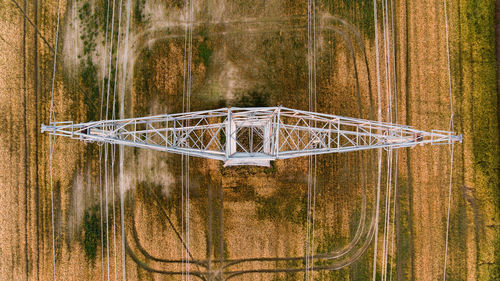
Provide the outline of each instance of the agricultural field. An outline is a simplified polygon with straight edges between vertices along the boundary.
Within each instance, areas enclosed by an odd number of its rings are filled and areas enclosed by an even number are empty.
[[[306,273],[306,233],[310,226],[308,194],[314,182],[313,265],[316,269],[308,277],[315,280],[361,280],[391,278],[395,280],[438,280],[443,277],[446,251],[446,278],[450,280],[500,280],[499,110],[495,10],[494,1],[447,0],[449,67],[445,16],[443,0],[402,1],[398,0],[377,1],[377,19],[374,15],[374,0],[319,0],[314,2],[315,96],[310,96],[308,1],[142,0],[86,0],[50,1],[0,0],[0,107],[2,111],[0,187],[0,280],[122,280],[184,280],[188,271],[192,280],[304,280]],[[56,121],[86,122],[231,107],[254,107],[277,106],[410,125],[422,130],[451,130],[463,135],[463,143],[438,146],[416,146],[395,151],[375,150],[323,155],[275,161],[268,167],[224,167],[221,161],[164,153],[145,149],[88,143],[61,137],[51,138],[39,128],[51,120],[51,103]],[[186,73],[190,73],[188,99]],[[192,6],[192,22],[186,13]],[[449,198],[451,207],[447,225]],[[185,66],[191,56],[189,71]]]

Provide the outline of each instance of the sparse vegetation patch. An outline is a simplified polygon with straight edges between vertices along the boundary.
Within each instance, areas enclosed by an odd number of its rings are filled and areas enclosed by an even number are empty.
[[[87,258],[90,262],[94,262],[96,258],[98,246],[100,246],[101,242],[101,237],[100,220],[98,216],[98,205],[86,210],[85,211],[83,221],[83,244],[85,253]],[[104,239],[104,247],[106,247],[106,243]],[[104,231],[102,235],[105,235]]]

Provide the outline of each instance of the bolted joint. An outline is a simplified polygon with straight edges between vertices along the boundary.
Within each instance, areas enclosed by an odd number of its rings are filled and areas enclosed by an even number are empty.
[[[43,124],[41,126],[41,133],[43,133],[47,131],[51,131],[48,129],[52,126],[48,126]]]

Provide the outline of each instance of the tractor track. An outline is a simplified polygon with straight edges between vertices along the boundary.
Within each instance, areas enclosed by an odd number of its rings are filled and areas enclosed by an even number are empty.
[[[39,174],[39,133],[38,126],[39,128],[38,96],[38,46],[38,0],[33,0],[34,10],[34,30],[33,34],[34,46],[33,55],[34,53],[33,78],[34,111],[35,119],[34,133],[35,137],[35,167],[37,167],[35,174],[35,209],[36,243],[36,270],[37,280],[40,280],[39,272],[40,268],[40,213],[39,191],[40,187]]]
[[[25,187],[24,194],[24,254],[25,270],[26,280],[29,280],[29,261],[28,238],[29,210],[28,205],[30,198],[29,171],[30,167],[29,162],[28,139],[27,104],[27,81],[26,77],[27,72],[26,65],[26,35],[27,31],[26,24],[26,19],[27,18],[23,17],[23,39],[22,43],[23,61],[23,108],[24,112],[23,117],[24,151],[24,185]],[[23,0],[23,5],[25,11],[26,9],[26,0]]]
[[[314,266],[314,270],[326,270],[339,269],[349,265],[359,259],[369,246],[373,238],[375,227],[375,212],[372,212],[371,221],[367,228],[366,215],[366,186],[363,184],[363,194],[361,216],[353,239],[344,248],[329,253],[313,255],[313,259],[318,260],[327,260],[333,262],[327,266]],[[358,100],[358,109],[360,116],[362,112],[361,99],[357,64],[356,56],[352,42],[347,34],[350,31],[362,51],[364,65],[367,72],[368,80],[369,97],[370,109],[368,114],[372,117],[374,116],[372,86],[365,46],[360,35],[352,25],[337,17],[333,16],[324,16],[324,21],[332,21],[340,24],[340,28],[335,26],[321,26],[317,29],[332,31],[339,34],[345,41],[350,51],[354,66],[356,85],[356,93]],[[172,26],[174,25],[158,29],[145,31],[135,37],[135,42],[142,42],[138,45],[133,43],[129,55],[137,54],[139,50],[143,48],[153,40],[158,40],[170,38],[179,38],[184,37],[182,30],[182,26]],[[305,257],[265,257],[261,258],[228,259],[224,260],[196,260],[192,259],[187,262],[208,268],[210,263],[219,263],[225,269],[242,263],[257,262],[298,261],[304,261]],[[265,269],[230,271],[221,272],[225,275],[224,281],[240,275],[252,273],[264,273],[297,272],[304,271],[306,268],[277,268],[273,269]],[[143,248],[138,239],[136,230],[134,225],[132,232],[133,238],[139,250],[146,258],[157,262],[169,264],[176,263],[180,263],[183,261],[158,258],[151,255]],[[134,254],[133,260],[141,267],[151,272],[166,274],[181,274],[181,272],[165,271],[151,268]],[[156,195],[151,195],[159,207],[174,231],[179,235],[159,199]],[[358,244],[365,230],[367,230],[365,241],[352,255],[348,255]],[[236,21],[233,23],[263,23],[277,21],[279,20],[272,20]],[[222,31],[214,34],[221,35],[248,33],[248,29],[247,31]],[[274,30],[267,29],[266,32],[290,31],[297,30],[297,28],[278,28]],[[127,253],[133,254],[132,249],[127,245]],[[336,262],[331,261],[343,258],[348,254],[347,258]],[[194,272],[193,275],[197,276],[201,272]],[[249,32],[259,32],[258,28]],[[295,20],[300,20],[300,17],[294,17]],[[177,27],[178,33],[174,32]],[[348,29],[343,31],[342,27]],[[198,25],[207,24],[205,22]],[[326,22],[321,25],[327,25]]]

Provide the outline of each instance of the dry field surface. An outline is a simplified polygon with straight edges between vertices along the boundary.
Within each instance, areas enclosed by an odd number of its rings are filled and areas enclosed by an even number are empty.
[[[56,30],[57,0],[0,0],[0,109],[2,113],[0,136],[0,280],[52,280],[54,247],[57,280],[86,280],[121,279],[125,267],[127,280],[180,280],[181,258],[186,241],[182,240],[181,156],[125,147],[122,169],[118,149],[56,137],[52,165],[53,217],[51,207],[49,136],[40,133],[40,124],[48,124]],[[83,122],[104,118],[133,117],[182,111],[185,33],[185,2],[180,0],[61,1],[61,18],[54,92],[55,120]],[[304,271],[293,271],[304,266],[308,162],[305,158],[277,161],[270,167],[224,167],[218,161],[190,158],[189,269],[204,280],[304,280]],[[463,144],[455,144],[447,268],[447,280],[500,280],[499,140],[498,101],[493,3],[449,0],[448,7],[453,95],[454,130],[464,136]],[[194,1],[191,111],[229,106],[282,106],[308,110],[307,1],[236,1],[208,0]],[[380,0],[378,24],[381,65],[380,74],[381,99],[377,101],[377,82],[373,0],[323,0],[317,2],[317,111],[376,120],[377,106],[381,105],[383,120],[389,121],[385,56],[382,41],[382,16]],[[374,239],[378,239],[378,263],[382,261],[383,221],[379,223],[379,236],[372,238],[377,172],[377,151],[318,156],[314,248],[320,254],[347,252],[340,257],[317,260],[316,265],[342,269],[315,271],[314,280],[366,280],[372,278]],[[450,160],[449,146],[428,146],[403,149],[397,152],[397,192],[395,212],[395,248],[389,269],[394,280],[439,280],[443,273]],[[394,9],[393,51],[397,89],[393,94],[393,119],[420,129],[450,129],[450,104],[443,0],[387,1]],[[106,25],[107,3],[115,3],[114,22]],[[384,151],[381,193],[385,194],[387,155]],[[123,186],[123,230],[121,223],[119,186]],[[111,28],[115,34],[111,61],[109,53]],[[131,17],[127,44],[125,36],[128,9]],[[283,273],[262,272],[279,268]],[[108,79],[110,99],[106,102]],[[381,196],[381,217],[385,213]],[[383,268],[377,267],[378,280]]]

